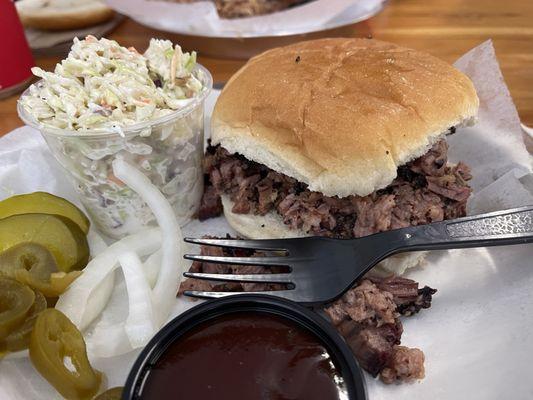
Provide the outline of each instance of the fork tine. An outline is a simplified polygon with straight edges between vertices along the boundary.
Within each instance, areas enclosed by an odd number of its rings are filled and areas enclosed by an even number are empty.
[[[187,237],[183,241],[190,243],[201,245],[215,246],[231,248],[253,249],[257,250],[276,251],[288,251],[286,244],[279,240],[250,240],[228,239],[193,238]]]
[[[185,272],[183,276],[190,278],[207,280],[222,281],[250,282],[261,283],[291,283],[290,274],[286,273],[278,274],[241,274],[243,275],[235,274],[217,274],[203,273]]]
[[[297,300],[295,290],[280,290],[278,291],[265,291],[243,292],[225,292],[203,291],[184,291],[184,295],[191,297],[200,298],[210,299],[221,298],[234,295],[246,294],[265,295],[270,295],[287,298],[293,300]]]
[[[218,264],[246,265],[265,266],[289,266],[287,257],[233,257],[213,256],[203,255],[185,254],[183,258],[190,260]]]

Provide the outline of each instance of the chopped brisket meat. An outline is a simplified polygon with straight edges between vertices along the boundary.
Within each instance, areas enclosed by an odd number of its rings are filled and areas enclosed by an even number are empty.
[[[429,190],[443,197],[459,202],[466,202],[472,190],[467,186],[466,186],[461,174],[456,171],[457,167],[451,168],[454,173],[439,177],[427,177],[428,185]]]
[[[221,199],[213,186],[207,185],[205,189],[202,197],[200,206],[198,214],[198,219],[201,221],[214,217],[218,216],[222,213],[223,209]]]
[[[357,217],[353,231],[353,235],[356,237],[367,236],[379,232],[391,230],[392,213],[395,206],[395,195],[381,195],[374,199],[370,196],[354,199]]]
[[[410,381],[424,378],[425,373],[424,368],[424,355],[422,351],[416,348],[409,348],[402,346],[395,346],[393,349],[392,354],[388,359],[380,375],[380,379],[385,383],[389,384]]]
[[[379,289],[388,293],[392,294],[394,303],[396,304],[398,312],[403,315],[408,316],[418,313],[423,308],[429,308],[431,305],[432,295],[436,294],[436,289],[433,289],[427,286],[421,289],[418,288],[418,283],[410,279],[403,278],[398,276],[392,276],[385,278],[371,277],[369,278]]]
[[[395,344],[400,342],[400,337],[402,332],[402,328],[401,324],[390,324],[384,325],[378,328],[373,326],[365,327],[352,321],[345,321],[337,328],[348,344],[362,368],[375,377],[381,372],[392,355]]]
[[[268,14],[284,10],[288,8],[305,2],[310,0],[212,0],[215,4],[220,17],[229,19],[247,17]]]
[[[280,284],[242,283],[238,282],[227,283],[194,279],[185,279],[181,284],[178,293],[180,295],[187,290],[210,291],[245,291],[247,292],[254,291],[279,290],[286,289],[286,285]],[[195,261],[191,264],[190,272],[233,274],[241,274],[280,273],[287,272],[286,267],[268,267],[218,264]],[[241,257],[264,256],[264,253],[252,250],[224,248],[213,246],[201,246],[200,254],[212,256]],[[228,234],[227,238],[232,239]]]
[[[410,164],[409,168],[415,173],[421,174],[425,176],[430,176],[435,177],[444,176],[446,172],[447,154],[448,146],[445,140],[441,140],[434,145],[425,155],[417,159]]]
[[[215,285],[210,282],[205,280],[191,279],[185,279],[181,284],[179,289],[178,294],[179,295],[183,294],[183,292],[188,291],[210,291],[214,290]]]
[[[224,19],[231,19],[240,18],[263,15],[281,11],[300,4],[310,1],[311,0],[211,0],[215,5],[219,16]],[[202,0],[169,0],[179,3],[194,3]]]
[[[342,298],[326,309],[326,311],[334,324],[338,324],[344,320],[348,319],[364,325],[374,325],[378,327],[385,324],[394,324],[397,317],[396,308],[392,294],[379,289],[375,284],[370,281],[365,279],[352,289],[345,294]]]
[[[410,349],[399,345],[403,328],[399,318],[400,314],[407,316],[414,314],[422,308],[428,308],[431,304],[431,297],[437,291],[426,286],[420,290],[417,283],[409,279],[397,277],[379,278],[372,277],[361,281],[358,285],[351,289],[335,302],[325,309],[332,322],[348,343],[362,367],[374,376],[381,375],[381,379],[386,383],[390,383],[423,378],[424,374],[424,355],[419,349]]]
[[[238,155],[232,155],[220,146],[208,146],[204,163],[207,180],[205,200],[202,204],[199,216],[214,216],[216,212],[221,212],[213,198],[213,187],[218,195],[228,195],[234,203],[232,211],[236,213],[263,215],[271,211],[277,212],[288,227],[315,235],[345,238],[358,237],[392,229],[423,224],[464,216],[466,208],[466,202],[471,192],[467,182],[471,177],[468,167],[462,163],[452,166],[447,163],[448,145],[441,139],[425,155],[399,168],[397,178],[387,187],[364,197],[350,196],[342,198],[325,196],[318,192],[310,191],[305,184]]]

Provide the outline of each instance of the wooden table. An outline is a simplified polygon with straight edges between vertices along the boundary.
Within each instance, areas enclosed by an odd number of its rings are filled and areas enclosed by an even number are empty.
[[[462,54],[488,38],[493,39],[502,70],[523,122],[533,127],[533,0],[430,0],[390,0],[389,5],[379,14],[365,23],[342,30],[341,34],[356,36],[366,35],[429,52],[451,63]],[[142,51],[151,37],[167,38],[178,43],[183,43],[187,39],[180,36],[154,30],[140,25],[130,20],[126,20],[109,36],[126,46],[133,46]],[[215,82],[225,82],[245,61],[204,57],[200,55],[199,61],[212,72]],[[23,124],[16,114],[16,96],[0,101],[0,136]],[[46,69],[52,69],[59,57],[40,57],[35,60],[38,65]]]

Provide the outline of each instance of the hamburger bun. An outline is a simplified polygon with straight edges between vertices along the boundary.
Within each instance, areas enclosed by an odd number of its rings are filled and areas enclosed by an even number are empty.
[[[251,214],[238,214],[232,212],[233,203],[228,197],[223,195],[221,198],[225,217],[230,226],[242,236],[251,239],[276,239],[285,238],[304,237],[309,235],[302,231],[289,229],[283,222],[281,217],[276,212],[270,212],[264,216]],[[386,276],[394,273],[400,275],[404,273],[407,269],[418,266],[424,259],[426,252],[410,252],[399,254],[389,257],[378,264],[370,273],[372,274]]]
[[[114,12],[100,0],[21,0],[15,3],[21,21],[24,26],[37,29],[57,31],[83,28],[105,22],[113,17]]]
[[[450,65],[428,54],[380,41],[365,39],[334,38],[309,41],[270,50],[253,58],[229,80],[217,101],[211,121],[212,144],[219,144],[231,153],[239,153],[245,157],[307,184],[312,191],[317,191],[329,196],[367,195],[390,184],[396,176],[398,167],[422,155],[452,127],[471,121],[477,113],[479,102],[472,82],[462,73]]]

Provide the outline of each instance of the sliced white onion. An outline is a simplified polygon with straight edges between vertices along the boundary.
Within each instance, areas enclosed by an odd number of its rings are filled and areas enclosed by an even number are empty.
[[[162,257],[162,253],[160,249],[147,258],[143,264],[143,268],[146,279],[151,288],[154,288],[155,284],[156,284],[159,273],[161,267]]]
[[[116,282],[115,275],[115,270],[113,270],[103,277],[103,278],[92,291],[90,296],[87,300],[87,305],[81,316],[80,330],[84,329],[94,320],[95,320],[105,307],[113,291]],[[62,307],[63,303],[62,303],[58,307]],[[56,309],[58,306],[56,303]]]
[[[117,267],[118,257],[125,252],[134,251],[140,256],[151,254],[159,248],[161,243],[161,232],[159,228],[147,228],[142,231],[127,237],[115,243],[91,260],[82,273],[59,298],[55,307],[61,311],[82,331],[99,315],[107,303],[113,288],[113,282],[101,283],[112,278],[111,272]]]
[[[91,256],[95,256],[106,250],[108,246],[102,237],[91,227],[87,235],[87,240],[89,245],[90,251]]]
[[[142,263],[138,255],[133,252],[127,252],[119,256],[119,262],[123,271],[128,295],[129,311],[124,328],[133,349],[144,346],[155,333],[158,328],[153,309],[151,289],[145,276]]]
[[[100,312],[105,306],[112,292],[115,282],[115,273],[110,273],[108,277],[100,282],[95,288],[90,301],[94,302],[92,306],[86,309],[85,318],[90,321],[96,318]],[[108,247],[108,246],[102,237],[91,227],[87,236],[91,256],[95,256],[105,251]]]
[[[125,319],[128,314],[128,296],[125,279],[121,269],[117,268],[115,272],[116,283],[111,297],[105,308],[95,321],[84,331],[88,354],[91,359],[98,358],[108,358],[131,352],[133,349],[125,330]]]
[[[117,356],[131,352],[133,349],[126,333],[125,330],[124,322],[111,325],[98,325],[90,335],[86,337],[87,350],[90,357],[99,358],[108,358]]]
[[[182,248],[182,233],[170,204],[159,190],[150,181],[143,173],[123,160],[116,158],[113,162],[113,172],[115,176],[136,192],[148,205],[154,214],[161,229],[162,243],[161,247],[162,253],[161,267],[157,281],[152,293],[154,304],[154,309],[157,313],[157,319],[159,326],[165,323],[176,300],[176,293],[182,278],[183,253]]]

